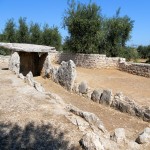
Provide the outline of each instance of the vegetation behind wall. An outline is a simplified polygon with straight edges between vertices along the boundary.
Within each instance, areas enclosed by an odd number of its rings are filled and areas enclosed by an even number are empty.
[[[2,42],[19,43],[24,43],[37,44],[42,45],[53,46],[58,50],[62,49],[61,48],[61,44],[62,38],[60,33],[59,32],[57,27],[49,27],[48,24],[45,24],[41,29],[41,27],[38,23],[34,23],[32,22],[28,25],[25,18],[20,17],[18,21],[18,27],[15,23],[13,18],[8,20],[5,25],[3,32],[0,35],[0,41]],[[0,49],[0,54],[4,55],[9,54],[9,52],[3,49]]]

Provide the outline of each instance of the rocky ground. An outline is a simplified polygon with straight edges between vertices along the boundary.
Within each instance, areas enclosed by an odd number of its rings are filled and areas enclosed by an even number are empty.
[[[73,149],[80,149],[78,140],[79,141],[83,135],[79,132],[78,128],[68,121],[65,116],[66,112],[64,109],[66,107],[62,105],[61,101],[56,101],[55,99],[38,92],[32,87],[28,85],[7,69],[6,65],[1,63],[0,68],[0,149]],[[61,107],[59,106],[61,102]]]
[[[53,149],[51,150],[60,149],[81,149],[80,143],[84,147],[82,148],[91,150],[96,149],[150,149],[150,144],[138,144],[134,141],[138,136],[146,127],[150,127],[150,124],[139,119],[119,112],[110,108],[95,103],[75,94],[69,92],[59,85],[47,79],[43,79],[42,77],[35,77],[34,79],[42,84],[46,92],[47,93],[41,93],[35,90],[35,88],[30,86],[11,72],[7,68],[7,63],[3,62],[0,62],[0,149]],[[124,136],[124,130],[120,129],[114,133],[115,128],[124,128],[126,136]],[[121,132],[121,136],[116,134]],[[48,95],[47,92],[51,92]],[[112,135],[110,139],[110,134]]]

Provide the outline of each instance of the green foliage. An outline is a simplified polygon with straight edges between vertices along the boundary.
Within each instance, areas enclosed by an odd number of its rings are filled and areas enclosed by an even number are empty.
[[[146,59],[149,57],[150,53],[150,45],[146,46],[144,46],[140,45],[137,49],[141,58]]]
[[[11,51],[7,49],[1,48],[0,49],[0,55],[5,55],[3,56],[8,55],[12,54],[11,53]]]
[[[6,23],[4,31],[2,36],[1,37],[2,39],[0,40],[5,41],[12,43],[12,42],[16,42],[16,29],[15,28],[16,26],[13,19],[9,19]]]
[[[20,43],[29,43],[29,33],[28,26],[26,22],[26,18],[24,18],[20,17],[19,20],[19,29],[17,31],[17,42]]]
[[[41,40],[42,36],[42,32],[40,28],[40,25],[37,23],[31,23],[30,28],[30,43],[39,44],[43,43],[42,42],[42,38]]]
[[[44,45],[53,46],[58,50],[60,50],[61,44],[61,36],[59,32],[57,27],[50,28],[47,24],[46,24],[43,29],[42,38],[42,44]]]
[[[51,28],[47,25],[44,26],[43,29],[41,29],[39,24],[38,23],[34,23],[32,22],[29,26],[26,22],[26,18],[24,18],[20,17],[18,21],[19,25],[17,29],[16,25],[13,19],[9,19],[6,23],[4,30],[0,35],[0,41],[4,42],[8,42],[15,43],[13,42],[24,43],[39,44],[39,45],[41,44],[49,46],[54,46],[57,50],[61,50],[61,46],[62,38],[59,32],[57,27],[53,27]],[[8,52],[6,50],[2,49],[0,50],[0,54],[6,55],[5,54],[5,50],[7,55]]]
[[[69,2],[69,7],[64,17],[64,27],[68,29],[69,35],[65,40],[64,46],[64,50],[69,50],[76,53],[102,53],[107,55],[108,56],[119,56],[120,54],[121,49],[125,48],[125,44],[130,38],[130,34],[132,30],[133,26],[133,21],[127,16],[121,17],[119,16],[120,12],[120,9],[118,9],[115,16],[111,18],[104,18],[100,13],[100,7],[98,6],[94,3],[89,3],[88,5],[79,3],[77,3],[73,0],[72,0],[70,1]]]
[[[79,53],[97,53],[98,51],[98,32],[99,32],[101,28],[101,24],[100,7],[93,3],[93,4],[90,3],[87,5],[79,3],[77,5],[73,0],[69,3],[69,7],[65,14],[64,19],[64,27],[67,28],[70,36],[66,38],[66,42],[65,44],[72,52]]]
[[[147,59],[149,60],[146,62],[150,63],[150,45],[146,46],[144,46],[140,45],[137,49],[138,53],[139,51],[140,58]]]
[[[116,12],[116,16],[112,18],[106,19],[104,23],[104,36],[102,41],[100,41],[99,49],[100,49],[99,51],[103,53],[107,54],[107,56],[111,56],[115,57],[119,55],[121,49],[124,48],[125,48],[125,44],[130,38],[130,34],[132,30],[133,26],[133,22],[128,16],[120,17],[119,16],[120,9]]]
[[[139,57],[139,55],[136,49],[131,47],[124,47],[126,48],[121,48],[118,55],[120,57],[126,58],[127,61],[131,61],[131,60],[135,62],[136,62]]]

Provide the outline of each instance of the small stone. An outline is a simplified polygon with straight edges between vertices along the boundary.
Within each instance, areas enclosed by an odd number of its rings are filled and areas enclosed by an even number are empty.
[[[18,73],[18,78],[23,79],[24,81],[25,78],[21,72],[19,75]]]
[[[113,98],[112,90],[104,90],[100,99],[100,103],[106,105],[110,106],[112,102]]]
[[[79,88],[79,93],[86,94],[87,94],[88,90],[88,87],[87,82],[83,81],[84,82],[81,82],[78,88]]]
[[[91,95],[91,99],[95,102],[99,103],[101,95],[102,95],[102,90],[94,90],[92,94]]]
[[[146,143],[150,143],[150,128],[148,127],[146,128],[145,128],[143,132],[140,134],[136,140],[137,143],[142,144]]]
[[[118,143],[125,142],[126,139],[125,130],[124,128],[119,128],[115,129],[115,130],[112,136],[111,135],[111,140],[112,140]]]
[[[83,149],[90,150],[104,150],[104,146],[102,144],[98,135],[92,132],[88,132],[90,133],[85,134],[80,141],[80,143],[83,148]]]
[[[46,91],[45,90],[40,83],[36,82],[34,82],[34,86],[36,90],[42,93]]]

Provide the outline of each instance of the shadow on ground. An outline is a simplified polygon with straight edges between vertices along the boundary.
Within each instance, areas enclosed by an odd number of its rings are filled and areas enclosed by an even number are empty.
[[[68,144],[69,142],[64,140],[64,134],[66,134],[59,131],[50,124],[43,124],[39,126],[35,125],[32,121],[32,123],[28,123],[25,127],[26,128],[22,128],[18,125],[9,123],[9,124],[0,123],[0,149],[3,150],[7,149],[8,150],[15,150],[26,149],[31,150],[29,149],[36,150],[59,150],[57,149],[65,150],[72,149],[70,150],[79,149],[73,146],[71,147],[70,148]]]
[[[1,68],[1,70],[8,70],[8,68]]]

